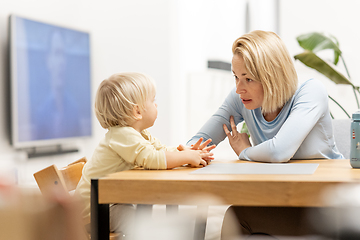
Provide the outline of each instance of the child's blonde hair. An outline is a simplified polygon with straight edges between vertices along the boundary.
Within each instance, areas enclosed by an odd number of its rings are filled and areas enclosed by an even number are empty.
[[[95,101],[95,114],[99,122],[103,128],[107,128],[115,126],[128,126],[130,122],[136,119],[134,115],[134,107],[137,106],[144,110],[144,105],[147,99],[151,97],[151,94],[155,94],[156,90],[154,82],[150,77],[140,73],[130,73],[122,73],[114,74],[107,79],[102,81],[97,91]]]
[[[262,113],[268,113],[273,112],[282,107],[294,94],[297,88],[298,80],[294,65],[292,60],[285,45],[278,35],[272,32],[256,30],[242,36],[233,43],[232,49],[233,55],[238,54],[244,61],[246,69],[253,79],[253,80],[261,82],[264,92],[264,98],[262,106]]]

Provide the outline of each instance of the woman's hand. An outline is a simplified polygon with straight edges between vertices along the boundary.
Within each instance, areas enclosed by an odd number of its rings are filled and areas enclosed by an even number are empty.
[[[202,150],[208,152],[215,148],[216,146],[217,145],[206,146],[213,140],[211,139],[206,140],[203,144],[202,142],[203,140],[202,136],[194,145],[191,145],[191,149],[194,150]]]
[[[245,133],[239,133],[237,130],[234,120],[233,116],[231,116],[230,119],[230,123],[232,131],[230,132],[225,124],[223,126],[225,132],[229,140],[229,142],[231,146],[237,155],[238,156],[239,156],[241,152],[245,149],[252,146],[251,145],[248,135]]]

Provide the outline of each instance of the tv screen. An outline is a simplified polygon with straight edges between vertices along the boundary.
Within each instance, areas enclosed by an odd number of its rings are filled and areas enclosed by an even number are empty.
[[[71,139],[91,136],[91,87],[90,64],[90,38],[89,33],[29,19],[14,15],[10,15],[10,27],[11,105],[11,133],[12,143],[15,148],[21,148],[62,144]]]

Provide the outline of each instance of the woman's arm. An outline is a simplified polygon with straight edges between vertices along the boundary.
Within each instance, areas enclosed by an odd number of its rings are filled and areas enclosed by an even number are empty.
[[[205,140],[212,139],[211,145],[215,144],[216,145],[223,141],[226,136],[225,132],[223,130],[223,123],[230,127],[230,123],[229,122],[230,116],[234,116],[234,120],[236,125],[244,120],[241,114],[241,110],[243,106],[240,102],[239,95],[235,91],[235,87],[228,95],[223,103],[215,113],[209,119],[203,126],[196,135],[191,138],[187,143],[188,146],[196,143],[201,137]]]
[[[319,82],[315,80],[311,80],[304,84],[295,98],[288,117],[278,132],[274,137],[255,146],[244,149],[240,154],[239,158],[241,159],[265,162],[288,162],[294,155],[303,143],[304,140],[313,129],[318,122],[325,114],[329,114],[327,93],[323,85]],[[311,144],[317,144],[316,142]]]

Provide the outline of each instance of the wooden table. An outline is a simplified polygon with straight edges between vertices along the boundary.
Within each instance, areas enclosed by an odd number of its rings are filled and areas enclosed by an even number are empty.
[[[322,159],[320,160],[291,160],[290,163],[319,163],[318,167],[314,174],[302,175],[266,175],[234,174],[230,175],[198,174],[190,174],[195,168],[182,167],[170,170],[150,170],[138,169],[115,173],[99,179],[92,180],[92,234],[92,240],[107,239],[109,235],[109,203],[115,203],[183,205],[215,204],[208,202],[199,202],[199,196],[209,200],[208,196],[212,196],[217,199],[219,204],[228,205],[251,206],[263,206],[322,207],[330,205],[321,197],[324,190],[341,184],[348,185],[360,184],[360,169],[352,169],[348,160],[334,160]],[[234,160],[227,163],[249,163],[246,161]],[[218,162],[214,161],[210,164],[224,163],[224,161]]]

